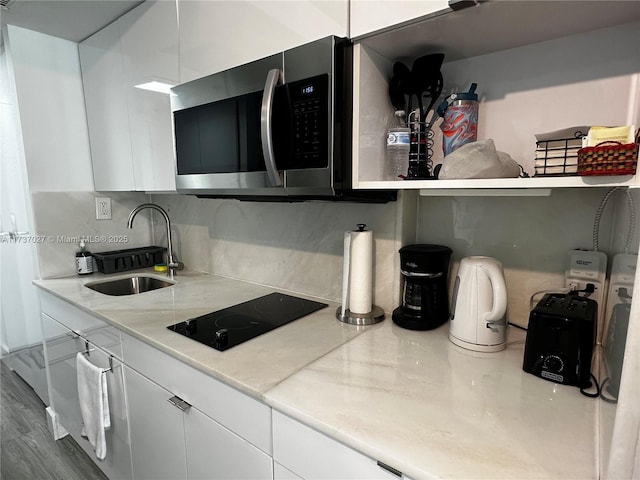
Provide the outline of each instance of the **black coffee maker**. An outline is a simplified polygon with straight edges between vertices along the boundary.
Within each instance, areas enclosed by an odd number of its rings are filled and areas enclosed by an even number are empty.
[[[403,246],[399,251],[400,255],[402,280],[402,305],[394,310],[392,316],[394,322],[401,327],[414,330],[428,330],[433,329],[445,323],[449,316],[448,291],[448,282],[449,262],[452,250],[445,246],[425,244]]]

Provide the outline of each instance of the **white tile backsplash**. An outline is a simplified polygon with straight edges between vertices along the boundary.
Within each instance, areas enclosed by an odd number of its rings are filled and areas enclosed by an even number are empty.
[[[91,192],[33,192],[32,196],[35,230],[37,235],[45,241],[37,244],[41,278],[48,278],[75,274],[75,253],[78,248],[78,237],[87,237],[87,249],[93,252],[111,251],[153,245],[150,217],[143,212],[136,219],[133,230],[127,229],[127,219],[130,211],[138,205],[148,201],[148,196],[142,193],[128,192],[111,192],[107,194]],[[95,220],[95,199],[98,195],[111,197],[112,213],[112,220]]]
[[[178,195],[154,195],[152,199],[167,210],[172,221],[175,249],[179,259],[189,268],[308,294],[339,302],[342,294],[343,247],[343,232],[355,229],[357,223],[364,223],[374,232],[375,252],[374,302],[389,312],[397,305],[398,265],[398,251],[400,244],[397,234],[402,216],[398,213],[401,201],[384,204],[363,204],[319,202],[279,203],[242,202],[237,200],[207,199]],[[163,221],[159,220],[154,231],[163,236]]]

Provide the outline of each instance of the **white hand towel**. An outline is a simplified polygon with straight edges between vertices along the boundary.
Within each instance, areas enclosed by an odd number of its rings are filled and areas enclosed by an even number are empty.
[[[83,425],[81,434],[87,438],[93,447],[97,458],[102,461],[106,456],[107,450],[105,432],[110,426],[110,417],[106,376],[105,370],[92,364],[83,352],[76,355],[78,394]]]

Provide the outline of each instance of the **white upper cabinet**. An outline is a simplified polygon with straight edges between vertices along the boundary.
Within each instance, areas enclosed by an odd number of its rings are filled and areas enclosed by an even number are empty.
[[[119,28],[117,22],[109,25],[81,43],[79,48],[90,142],[95,191],[124,190],[135,190],[128,112],[124,84],[124,77]]]
[[[179,31],[180,59],[180,81],[185,82],[243,64],[326,36],[333,35],[344,37],[348,35],[348,0],[312,0],[280,1],[246,0],[219,1],[179,0],[178,5],[180,27]]]
[[[447,0],[351,0],[350,31],[350,36],[354,38],[412,20],[421,17],[438,13],[444,13],[450,11]]]
[[[166,94],[135,88],[140,84],[157,81],[174,85],[178,83],[178,54],[177,13],[175,2],[149,0],[92,36],[79,45],[90,138],[95,187],[97,191],[175,191],[171,112],[169,98]]]
[[[175,2],[165,1],[148,1],[119,19],[119,23],[123,55],[125,90],[128,109],[134,174],[136,181],[136,190],[166,191],[175,189],[172,123],[170,102],[168,94],[136,88],[137,85],[155,81],[171,85],[179,84],[177,15]]]

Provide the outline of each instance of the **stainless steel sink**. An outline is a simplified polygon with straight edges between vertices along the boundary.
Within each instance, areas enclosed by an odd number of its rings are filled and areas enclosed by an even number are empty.
[[[120,296],[137,294],[172,286],[175,282],[170,281],[148,276],[135,276],[110,280],[98,281],[85,284],[85,286],[100,293],[113,296]]]

